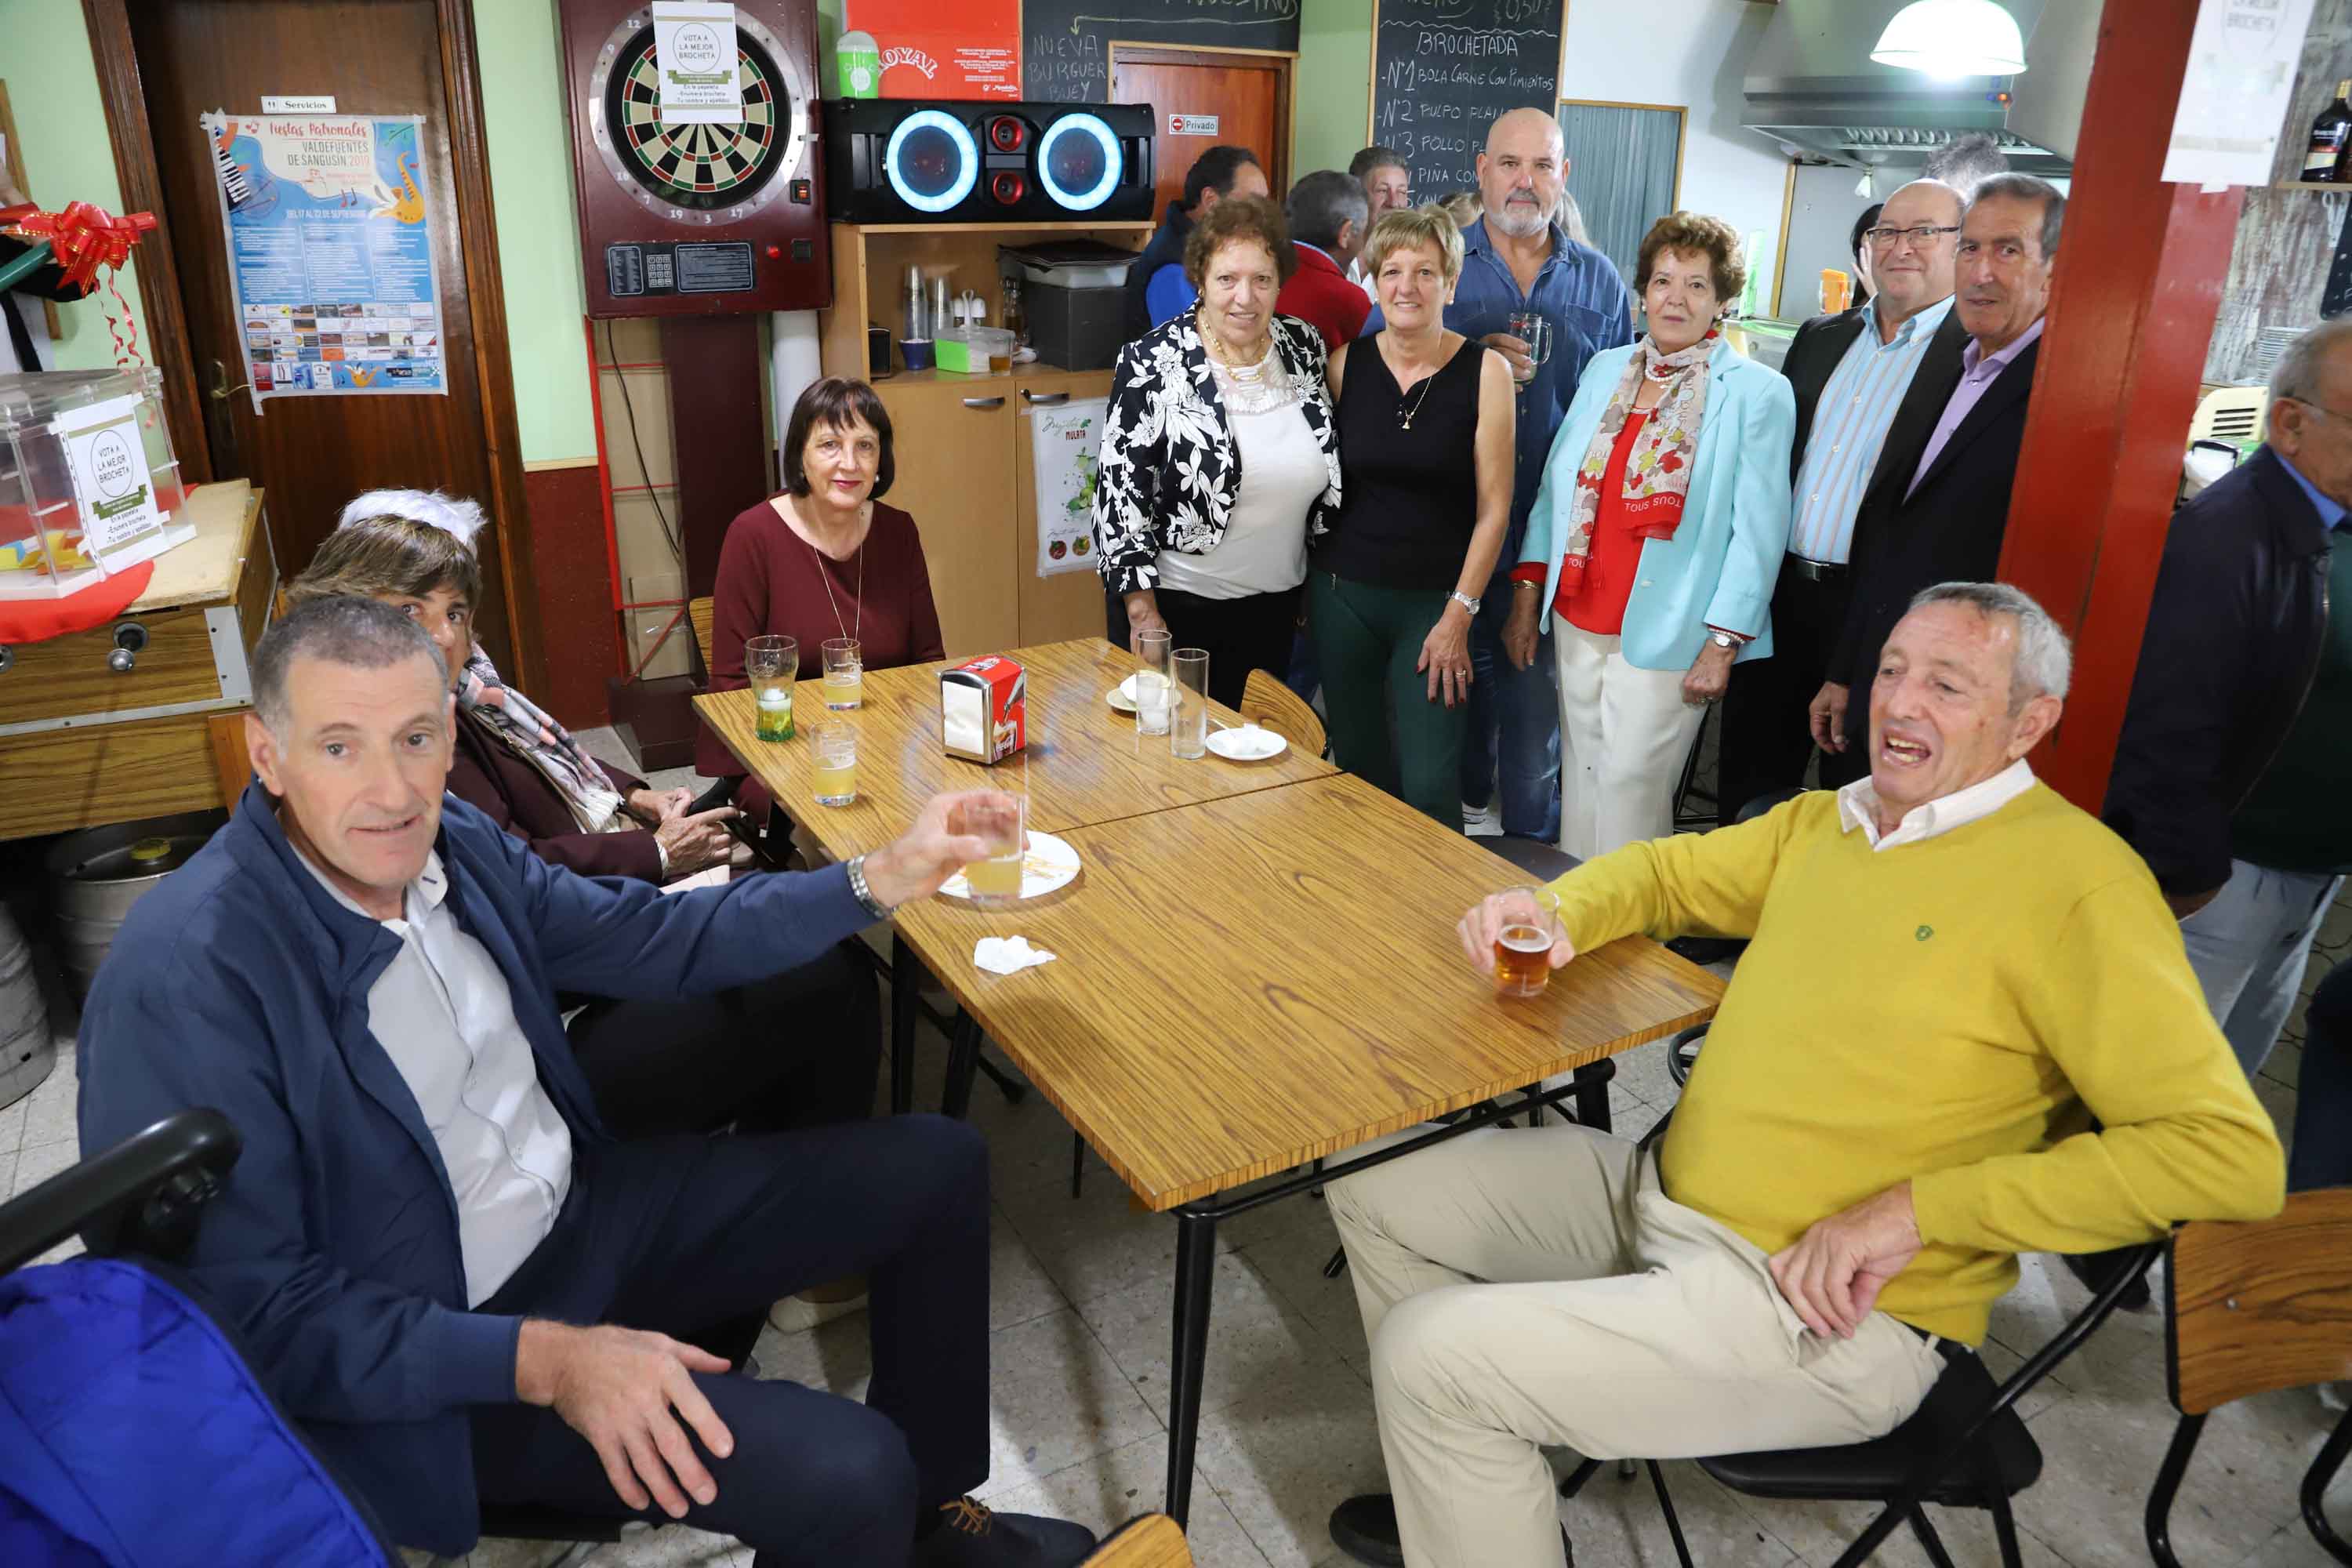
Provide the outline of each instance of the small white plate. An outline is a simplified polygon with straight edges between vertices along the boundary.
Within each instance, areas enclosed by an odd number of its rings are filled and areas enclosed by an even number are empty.
[[[1287,749],[1287,742],[1276,732],[1252,724],[1213,730],[1205,741],[1209,750],[1227,760],[1238,762],[1255,762],[1273,759]]]
[[[1105,700],[1114,710],[1132,716],[1137,710],[1135,689],[1135,677],[1130,675],[1117,687],[1105,694]]]
[[[1029,842],[1024,863],[1021,900],[1028,900],[1057,890],[1073,881],[1080,869],[1080,859],[1075,848],[1058,837],[1032,829],[1028,836]],[[970,882],[961,869],[947,879],[939,891],[945,896],[968,900],[971,897]]]

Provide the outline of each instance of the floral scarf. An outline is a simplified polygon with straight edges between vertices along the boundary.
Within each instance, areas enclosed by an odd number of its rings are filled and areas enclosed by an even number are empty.
[[[505,684],[488,656],[476,647],[464,668],[456,689],[459,707],[537,767],[562,795],[583,831],[595,833],[626,830],[636,826],[623,811],[624,798],[611,788],[609,778],[559,722],[520,693]]]
[[[1581,462],[1575,486],[1570,531],[1560,571],[1560,590],[1571,593],[1580,585],[1592,546],[1592,533],[1601,506],[1601,488],[1617,437],[1625,425],[1643,376],[1667,383],[1659,402],[1650,409],[1625,467],[1621,507],[1637,538],[1672,539],[1681,519],[1706,405],[1709,361],[1720,333],[1712,327],[1699,342],[1671,354],[1661,354],[1648,336],[1643,338],[1605,408]]]

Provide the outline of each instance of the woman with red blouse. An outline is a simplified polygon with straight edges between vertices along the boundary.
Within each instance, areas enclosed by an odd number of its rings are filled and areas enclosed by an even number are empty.
[[[803,679],[822,676],[822,642],[846,637],[859,641],[864,668],[881,669],[942,659],[945,652],[921,542],[910,515],[879,502],[894,479],[890,419],[877,394],[862,381],[827,376],[803,393],[788,423],[782,454],[784,491],[738,515],[725,537],[714,586],[711,689],[720,691],[744,688],[744,643],[752,637],[781,634],[797,639]],[[771,803],[755,781],[744,781],[742,766],[706,726],[698,738],[698,771],[707,776],[737,778],[739,803],[759,821]]]

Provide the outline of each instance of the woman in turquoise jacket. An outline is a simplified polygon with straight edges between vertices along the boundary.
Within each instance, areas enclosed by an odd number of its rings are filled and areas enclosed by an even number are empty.
[[[1551,616],[1562,722],[1562,849],[1583,858],[1673,831],[1672,791],[1709,704],[1722,696],[1732,663],[1770,655],[1769,603],[1789,534],[1794,395],[1780,374],[1748,360],[1721,339],[1717,323],[1745,281],[1738,233],[1719,218],[1680,211],[1657,220],[1642,244],[1636,270],[1649,328],[1643,339],[1591,360],[1551,450],[1522,547],[1504,647],[1519,668],[1532,663],[1542,616]]]

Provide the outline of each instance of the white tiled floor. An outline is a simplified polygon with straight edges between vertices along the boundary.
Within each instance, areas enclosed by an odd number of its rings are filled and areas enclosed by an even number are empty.
[[[1131,1208],[1114,1177],[1094,1162],[1081,1199],[1067,1196],[1069,1130],[1038,1095],[1012,1107],[983,1079],[971,1113],[991,1138],[994,1205],[991,1313],[992,1474],[983,1500],[1007,1510],[1057,1512],[1101,1529],[1160,1506],[1173,1225]],[[1191,1535],[1195,1558],[1209,1568],[1296,1568],[1342,1562],[1325,1532],[1328,1510],[1345,1496],[1383,1484],[1362,1339],[1349,1285],[1319,1272],[1337,1238],[1320,1203],[1302,1197],[1259,1211],[1222,1239]],[[2173,1417],[2164,1392],[2161,1320],[2122,1316],[2052,1378],[2024,1410],[2048,1457],[2044,1475],[2018,1508],[2032,1568],[2092,1568],[2144,1563],[2140,1513]],[[2215,1415],[2175,1512],[2174,1539],[2188,1563],[2262,1568],[2328,1568],[2296,1519],[2295,1485],[2329,1424],[2308,1390],[2243,1402]],[[1695,1553],[1701,1564],[1826,1565],[1867,1516],[1865,1510],[1763,1502],[1727,1494],[1690,1464],[1664,1467]],[[1607,1469],[1561,1510],[1582,1568],[1671,1563],[1671,1549],[1646,1483],[1622,1484]],[[29,1100],[0,1112],[0,1192],[21,1191],[75,1159],[71,1049]],[[2085,1296],[2063,1268],[2030,1258],[2020,1288],[1998,1308],[1988,1355],[2001,1373],[2053,1335]],[[790,1337],[768,1331],[757,1351],[765,1373],[862,1394],[868,1368],[862,1315]],[[702,1563],[749,1568],[750,1554],[729,1542],[671,1527],[601,1549],[593,1563],[633,1568]],[[1621,1130],[1638,1134],[1672,1101],[1659,1046],[1622,1058],[1612,1104]],[[2285,1132],[2301,1038],[2299,1014],[2258,1087]],[[1981,1515],[1938,1517],[1955,1558],[1969,1568],[1998,1560]],[[471,1568],[535,1568],[557,1555],[547,1545],[488,1541],[468,1559]],[[2335,910],[2310,980],[2352,948],[2352,900]],[[943,1066],[943,1044],[925,1029],[919,1084],[935,1096]],[[1897,1537],[1875,1561],[1906,1566],[1926,1561],[1908,1537]],[[2336,1488],[2335,1517],[2352,1518],[2352,1475]]]

